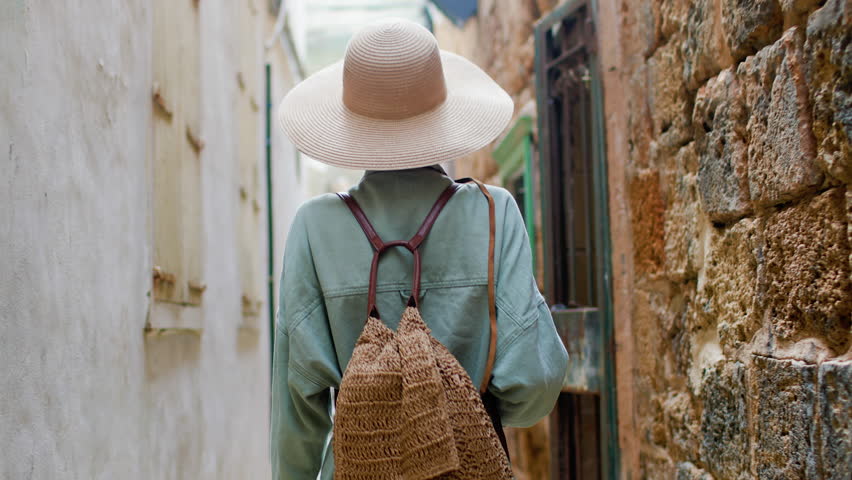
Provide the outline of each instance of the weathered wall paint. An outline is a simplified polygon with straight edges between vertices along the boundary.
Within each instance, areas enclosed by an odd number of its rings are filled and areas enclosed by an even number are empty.
[[[103,0],[71,4],[17,0],[0,5],[0,143],[3,153],[0,193],[0,386],[0,479],[106,479],[269,478],[268,453],[269,333],[263,321],[259,333],[242,332],[238,256],[238,172],[233,104],[237,64],[231,8],[223,1],[200,2],[202,49],[202,134],[207,144],[201,154],[204,213],[203,258],[207,289],[203,296],[203,333],[145,337],[143,330],[151,304],[152,232],[150,150],[152,13],[148,2]],[[300,198],[297,178],[292,175],[294,153],[278,141],[276,181],[277,248],[280,254],[289,219]],[[292,79],[280,77],[274,88],[285,91]],[[258,247],[265,246],[265,232],[259,232]]]

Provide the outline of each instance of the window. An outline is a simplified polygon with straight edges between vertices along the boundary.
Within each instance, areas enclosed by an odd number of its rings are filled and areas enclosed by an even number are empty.
[[[260,327],[259,319],[263,304],[262,297],[264,278],[261,253],[263,249],[262,241],[262,197],[260,168],[262,135],[259,99],[261,92],[261,42],[258,10],[253,0],[238,0],[237,4],[239,24],[238,57],[239,70],[236,74],[237,89],[235,111],[237,116],[239,181],[239,250],[241,298],[243,325],[255,329]]]
[[[154,310],[149,317],[149,328],[199,328],[198,319],[200,314],[193,316],[180,312],[182,307],[200,306],[205,288],[202,273],[202,251],[201,152],[204,146],[200,131],[200,29],[197,0],[155,0],[153,7],[153,85],[152,89],[153,111],[152,147],[153,189],[153,288]]]
[[[545,290],[557,328],[570,356],[562,393],[551,417],[551,477],[577,480],[593,480],[618,477],[614,379],[611,345],[612,325],[608,277],[609,237],[606,210],[606,179],[601,108],[603,104],[595,52],[596,42],[592,13],[588,2],[575,0],[563,4],[541,21],[535,28],[537,101],[539,116],[542,223],[543,227]]]
[[[549,291],[552,303],[570,306],[597,306],[596,288],[595,245],[592,238],[595,221],[595,205],[592,196],[593,183],[592,170],[590,87],[590,74],[588,62],[588,51],[593,37],[585,20],[586,8],[582,7],[554,27],[548,36],[548,51],[547,78],[549,89],[548,108],[549,151],[551,159],[546,177],[550,208],[548,219],[551,226],[549,248],[554,263],[549,284]]]

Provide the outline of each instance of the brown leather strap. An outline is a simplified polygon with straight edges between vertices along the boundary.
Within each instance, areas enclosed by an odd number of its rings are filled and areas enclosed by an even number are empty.
[[[336,193],[342,199],[351,211],[367,237],[376,252],[383,247],[383,242],[371,224],[363,211],[355,199],[349,194],[345,192]]]
[[[421,268],[421,259],[419,251],[420,246],[434,224],[443,208],[460,187],[459,183],[453,183],[446,188],[438,198],[416,233],[409,241],[398,240],[385,243],[376,232],[358,203],[350,194],[343,192],[337,194],[346,204],[361,227],[374,249],[374,256],[371,264],[370,281],[368,296],[368,315],[379,318],[378,310],[376,305],[378,265],[381,254],[389,248],[398,247],[403,247],[411,251],[414,256],[414,266],[412,292],[409,305],[416,306],[419,299]]]
[[[480,190],[487,199],[489,208],[489,237],[488,260],[488,290],[490,333],[489,349],[484,373],[480,389],[480,393],[485,393],[491,380],[492,372],[496,356],[497,330],[496,311],[495,264],[495,235],[496,231],[495,216],[495,204],[493,198],[485,185],[476,179],[469,178],[457,179],[456,183],[467,183],[471,182],[476,183]]]
[[[415,249],[419,247],[422,242],[431,229],[442,210],[453,195],[457,192],[461,185],[457,183],[453,183],[444,190],[433,206],[420,227],[413,237],[408,241]]]
[[[380,249],[375,251],[371,265],[370,278],[370,284],[368,292],[368,314],[379,319],[379,314],[376,306],[377,286],[378,265],[381,254],[390,248],[397,247],[405,247],[414,254],[414,261],[413,282],[411,298],[415,307],[419,296],[421,267],[420,254],[418,249],[412,247],[409,242],[399,240],[390,242],[384,243]]]
[[[458,179],[444,191],[435,203],[415,235],[408,241],[383,242],[354,198],[347,193],[337,193],[352,212],[374,249],[374,257],[371,265],[370,282],[368,297],[368,314],[377,317],[376,296],[378,265],[380,255],[389,248],[403,246],[414,254],[414,269],[411,301],[416,305],[419,295],[421,266],[419,247],[432,227],[441,211],[452,196],[460,187],[462,183],[475,183],[488,201],[489,209],[488,288],[490,335],[489,347],[484,374],[480,388],[480,393],[485,393],[489,385],[496,356],[497,328],[496,309],[495,262],[495,239],[496,229],[494,200],[486,186],[477,180],[470,178]]]

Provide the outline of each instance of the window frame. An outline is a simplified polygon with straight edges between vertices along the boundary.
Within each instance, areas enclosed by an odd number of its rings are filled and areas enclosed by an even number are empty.
[[[595,32],[596,4],[595,0],[571,0],[559,6],[537,23],[534,30],[535,52],[535,80],[538,117],[540,189],[544,259],[545,295],[551,306],[556,326],[571,356],[562,396],[591,395],[599,399],[600,478],[618,479],[620,469],[619,460],[613,342],[611,284],[611,253],[609,227],[602,85]],[[589,110],[585,125],[591,167],[588,198],[593,204],[593,219],[587,227],[594,249],[592,260],[595,270],[592,280],[594,289],[586,306],[557,304],[566,297],[556,289],[554,230],[564,226],[565,218],[554,216],[553,161],[562,161],[555,136],[561,134],[554,125],[554,118],[550,71],[565,59],[577,54],[571,44],[554,56],[553,39],[573,16],[575,25],[584,30],[583,59],[587,68]],[[551,478],[558,478],[569,452],[560,452],[558,439],[565,420],[557,410],[551,417]]]

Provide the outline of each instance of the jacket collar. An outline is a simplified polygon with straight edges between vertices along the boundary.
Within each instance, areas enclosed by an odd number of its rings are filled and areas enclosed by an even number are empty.
[[[449,176],[441,165],[437,164],[429,166],[412,169],[396,170],[369,170],[365,171],[364,177],[370,176],[376,174],[384,173],[388,173],[392,174],[394,173],[405,172],[428,171],[430,170],[435,171],[445,176]]]

